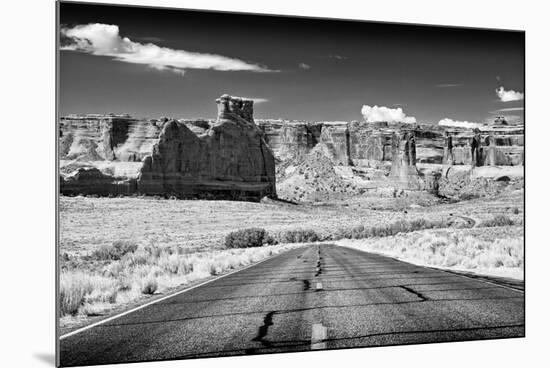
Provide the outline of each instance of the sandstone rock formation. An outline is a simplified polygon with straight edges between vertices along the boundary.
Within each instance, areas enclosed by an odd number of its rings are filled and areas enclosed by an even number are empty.
[[[97,168],[92,166],[83,166],[68,174],[70,175],[62,176],[60,181],[61,193],[68,195],[93,195],[108,196],[129,195],[136,192],[136,179],[132,178],[116,178],[102,172]]]
[[[192,197],[226,199],[257,200],[264,196],[275,196],[275,164],[273,155],[264,140],[262,132],[255,125],[252,119],[252,101],[244,100],[223,95],[218,101],[218,119],[207,127],[196,127],[195,133],[185,124],[174,120],[167,122],[164,126],[150,156],[145,157],[137,183],[139,192],[149,194],[169,194],[179,197]]]
[[[370,123],[354,121],[350,123],[344,122],[320,122],[269,120],[257,120],[258,125],[264,132],[268,143],[272,148],[277,158],[283,161],[297,157],[308,152],[318,143],[324,143],[328,148],[332,159],[344,165],[350,164],[356,166],[375,167],[380,166],[383,161],[391,162],[392,158],[391,145],[393,132],[411,128],[409,124],[389,124],[385,122]],[[417,150],[417,161],[423,163],[442,163],[445,142],[444,131],[441,127],[424,125],[416,127],[415,134]]]
[[[497,167],[484,166],[482,167],[473,167],[461,165],[448,166],[438,182],[438,189],[437,193],[441,196],[457,200],[466,200],[474,198],[494,196],[506,191],[510,191],[522,189],[524,185],[523,176],[523,168],[517,166]]]
[[[263,131],[265,137],[277,159],[281,162],[302,158],[314,147],[319,143],[320,139],[322,125],[317,123],[311,123],[304,121],[291,121],[279,119],[264,119],[260,120],[256,119],[257,126]]]
[[[445,144],[445,148],[443,158],[443,162],[448,165],[496,166],[512,166],[523,165],[524,159],[524,128],[520,126],[493,125],[484,127],[476,131],[463,129],[450,129],[446,131]]]
[[[415,190],[420,190],[424,188],[424,184],[420,176],[416,166],[416,146],[414,132],[408,131],[403,132],[394,132],[392,142],[392,163],[390,177],[396,188],[400,189]]]
[[[275,181],[281,182],[285,198],[323,198],[338,195],[396,189],[405,190],[427,190],[434,193],[452,192],[461,185],[449,186],[448,168],[459,166],[471,170],[490,167],[511,167],[524,165],[524,126],[497,118],[494,124],[483,126],[478,131],[462,128],[451,128],[433,125],[378,122],[292,121],[277,119],[254,120],[253,101],[223,94],[217,101],[217,116],[216,120],[162,118],[149,120],[133,118],[127,115],[70,115],[61,119],[59,148],[62,193],[112,195],[139,193],[165,196],[257,200],[264,196],[276,196]],[[336,182],[350,187],[342,191],[333,188]],[[317,168],[312,163],[317,159],[324,168]],[[344,179],[342,183],[335,179],[334,174]],[[324,170],[329,163],[335,170]],[[308,195],[314,190],[320,195]],[[305,190],[296,190],[302,184]]]
[[[60,159],[65,160],[98,161],[106,160],[111,161],[115,160],[124,161],[141,161],[143,157],[151,152],[152,146],[158,137],[162,124],[156,121],[139,120],[126,115],[117,115],[113,114],[101,115],[94,114],[92,115],[71,115],[61,118],[60,125]]]
[[[329,156],[337,165],[350,165],[350,137],[347,122],[324,122],[322,126],[320,138],[320,143],[324,145]]]
[[[275,163],[273,154],[264,139],[263,133],[253,122],[253,101],[223,95],[218,100],[218,117],[215,121],[162,119],[158,121],[137,123],[127,120],[97,119],[91,122],[86,118],[82,124],[88,124],[88,129],[81,129],[80,133],[74,133],[71,145],[67,143],[67,135],[78,130],[69,130],[62,126],[61,146],[69,147],[62,152],[63,158],[72,158],[70,165],[77,166],[76,170],[66,175],[60,184],[62,194],[95,194],[99,195],[136,193],[153,195],[174,196],[181,198],[206,198],[248,200],[259,200],[265,196],[276,196],[275,181]],[[142,161],[135,178],[130,177],[120,178],[99,169],[102,165],[101,159],[116,167],[138,159]],[[73,149],[75,135],[86,139],[79,138],[78,150]],[[151,148],[145,153],[145,143]],[[153,139],[153,131],[158,132]],[[136,136],[144,137],[141,141]]]

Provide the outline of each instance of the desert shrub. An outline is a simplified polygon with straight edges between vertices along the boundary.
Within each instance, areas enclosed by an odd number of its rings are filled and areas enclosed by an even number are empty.
[[[104,276],[111,277],[116,277],[124,271],[124,264],[121,262],[117,261],[109,263],[105,266],[104,266],[103,270]]]
[[[76,280],[70,277],[65,277],[64,278],[62,274],[60,281],[60,309],[61,315],[72,315],[76,314],[79,308],[83,303],[87,290],[84,284],[80,283]]]
[[[297,230],[291,230],[283,232],[279,234],[279,242],[284,243],[296,243],[315,242],[320,240],[320,236],[313,230],[309,229],[301,229]]]
[[[266,239],[267,233],[265,229],[259,228],[249,228],[232,232],[227,235],[225,239],[225,244],[226,248],[242,248],[257,247],[261,247]]]
[[[148,277],[141,281],[141,293],[144,294],[149,294],[151,295],[155,293],[158,288],[158,285],[157,280],[153,277]]]
[[[61,315],[72,315],[76,314],[81,306],[85,303],[97,303],[95,302],[111,303],[115,302],[118,289],[118,285],[114,279],[93,275],[86,274],[82,272],[63,272],[60,276],[60,303]]]
[[[152,258],[149,252],[142,248],[138,248],[135,252],[128,253],[123,256],[121,260],[123,263],[125,268],[132,267],[141,266],[147,264]]]
[[[132,253],[138,249],[138,245],[134,243],[126,241],[116,241],[109,245],[103,245],[98,249],[93,251],[91,255],[92,259],[100,261],[111,260],[120,260],[125,254]]]
[[[485,220],[480,222],[479,226],[482,227],[486,227],[505,226],[510,226],[514,224],[513,220],[509,218],[509,217],[505,215],[499,214],[500,215],[496,215],[491,219]]]
[[[109,286],[105,285],[102,287],[96,288],[84,297],[84,301],[91,304],[98,303],[115,303],[118,291],[118,283],[115,283],[113,279]]]
[[[277,245],[279,242],[272,234],[268,233],[265,239],[265,243],[268,245]]]
[[[106,311],[110,310],[110,304],[102,303],[98,303],[92,304],[88,303],[84,303],[79,309],[79,313],[88,316],[97,316],[104,315]]]
[[[401,233],[414,232],[412,231],[438,228],[442,228],[450,226],[446,221],[431,221],[424,219],[416,219],[410,221],[400,220],[386,225],[370,227],[365,227],[364,225],[360,225],[350,228],[339,229],[332,235],[332,239],[337,240],[345,238],[348,239],[357,239],[392,236]]]

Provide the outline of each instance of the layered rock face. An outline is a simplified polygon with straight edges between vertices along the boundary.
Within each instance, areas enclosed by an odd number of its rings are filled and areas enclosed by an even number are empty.
[[[417,190],[424,189],[424,184],[420,176],[416,166],[416,146],[414,132],[410,131],[406,131],[404,132],[394,132],[392,139],[392,162],[390,174],[390,179],[398,189]]]
[[[266,140],[269,144],[278,161],[287,161],[302,158],[319,142],[321,134],[321,129],[322,125],[317,123],[309,123],[305,121],[291,121],[279,119],[257,119],[256,123],[263,132]]]
[[[484,127],[475,131],[468,131],[464,130],[450,129],[446,131],[446,138],[443,160],[445,164],[452,165],[496,166],[514,166],[523,165],[524,161],[524,130],[523,126],[501,126],[497,125]]]
[[[347,122],[322,122],[321,125],[322,125],[320,138],[320,142],[324,145],[329,156],[337,165],[350,165],[350,135]]]
[[[325,143],[332,158],[343,165],[349,164],[361,167],[375,167],[385,161],[392,162],[392,137],[395,132],[413,130],[415,139],[417,163],[428,164],[471,165],[474,154],[475,166],[514,166],[523,164],[524,138],[523,126],[492,125],[483,127],[477,133],[470,129],[458,128],[449,128],[425,124],[412,127],[408,124],[389,124],[385,122],[374,123],[360,122],[317,122],[270,120],[258,120],[258,126],[264,131],[267,141],[272,148],[277,158],[283,161],[300,156],[308,152],[318,143]]]
[[[292,199],[296,197],[296,186],[286,184],[298,181],[292,176],[303,175],[292,168],[299,167],[303,157],[319,147],[331,161],[339,173],[347,173],[349,183],[360,191],[365,190],[370,191],[383,188],[393,188],[407,190],[425,190],[439,194],[441,181],[444,180],[444,187],[448,188],[449,179],[446,175],[448,166],[463,166],[469,169],[480,167],[494,167],[523,165],[523,126],[509,126],[497,123],[475,131],[464,128],[454,128],[425,124],[414,124],[375,122],[295,122],[262,120],[258,122],[279,161],[277,174],[287,197]]]
[[[61,118],[60,124],[60,138],[59,153],[62,160],[112,161],[116,160],[123,161],[141,161],[146,155],[150,153],[162,127],[162,122],[154,120],[149,121],[136,119],[126,115],[119,115],[110,114],[106,115],[71,115]]]
[[[217,100],[218,115],[215,120],[136,119],[126,115],[71,115],[60,119],[60,148],[61,192],[72,195],[80,194],[114,195],[145,194],[191,198],[258,200],[265,196],[276,196],[276,176],[284,191],[283,197],[298,200],[358,194],[379,189],[426,190],[437,193],[446,191],[450,193],[466,186],[449,175],[449,167],[466,167],[473,173],[476,169],[510,167],[523,165],[524,129],[519,125],[509,125],[503,120],[477,130],[430,125],[377,122],[319,122],[276,120],[253,120],[253,101],[224,95]],[[484,170],[491,175],[498,175],[498,170]]]
[[[265,196],[276,196],[275,179],[275,162],[273,154],[265,141],[263,133],[255,124],[253,118],[253,102],[225,95],[218,99],[218,116],[216,120],[183,120],[163,119],[156,121],[140,121],[126,117],[121,120],[108,117],[76,119],[78,123],[64,119],[61,125],[61,156],[66,165],[62,165],[61,192],[67,194],[127,195],[132,193],[193,198],[251,200],[259,200]]]
[[[392,135],[393,131],[389,130],[386,123],[366,123],[352,122],[349,127],[349,145],[350,159],[355,166],[377,167],[380,162],[392,161]]]
[[[137,192],[148,194],[169,194],[181,197],[193,197],[217,199],[257,200],[265,196],[276,196],[275,181],[275,164],[274,157],[263,138],[263,134],[252,121],[252,101],[242,100],[225,95],[218,99],[218,118],[215,122],[200,126],[194,125],[194,132],[186,124],[173,120],[165,124],[150,156],[145,157],[137,184]]]
[[[404,124],[389,124],[385,122],[374,123],[360,122],[317,122],[270,120],[258,120],[257,123],[264,132],[268,143],[279,160],[284,161],[301,156],[309,151],[318,143],[324,144],[330,154],[330,158],[342,165],[352,165],[362,167],[377,167],[384,161],[392,162],[392,137],[394,132],[411,129],[410,125]],[[418,163],[442,163],[445,140],[444,131],[441,127],[429,125],[423,125],[414,130],[416,141]]]

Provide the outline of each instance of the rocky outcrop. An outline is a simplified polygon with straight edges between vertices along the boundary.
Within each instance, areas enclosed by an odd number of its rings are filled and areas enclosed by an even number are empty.
[[[343,165],[352,165],[360,167],[378,167],[384,162],[392,162],[392,136],[395,131],[411,130],[410,124],[389,124],[385,122],[370,123],[354,121],[350,123],[344,122],[318,122],[271,120],[258,120],[258,125],[264,132],[268,143],[279,160],[284,161],[301,156],[308,152],[318,143],[322,143],[326,145],[330,154],[330,158]],[[428,163],[441,164],[443,160],[445,140],[444,131],[441,127],[430,125],[419,125],[413,130],[415,135],[417,150],[417,160],[421,163]]]
[[[338,165],[350,165],[350,143],[349,145],[350,136],[348,128],[348,123],[344,122],[322,122],[321,125],[322,125],[320,139],[320,143],[325,146],[330,159]]]
[[[499,167],[495,166],[473,167],[461,165],[456,165],[445,168],[438,182],[438,195],[455,200],[465,200],[482,197],[490,197],[495,196],[505,191],[510,191],[522,189],[524,185],[523,176],[523,168],[516,166]]]
[[[70,115],[60,119],[60,141],[59,152],[61,160],[102,161],[141,161],[151,150],[159,135],[163,122],[155,120],[134,119],[128,115],[116,115],[112,114],[102,115],[92,114],[90,115]]]
[[[349,145],[350,159],[353,165],[357,166],[372,167],[377,167],[382,162],[392,160],[392,135],[393,131],[389,130],[387,123],[378,123],[352,122],[349,127]]]
[[[253,122],[253,101],[224,95],[216,101],[218,105],[218,116],[216,120],[186,120],[162,119],[158,121],[132,124],[127,121],[109,121],[105,124],[105,119],[98,119],[85,132],[90,132],[86,141],[87,152],[94,157],[85,161],[82,155],[71,156],[74,151],[68,150],[64,157],[73,159],[68,166],[78,167],[61,181],[61,192],[67,194],[143,194],[194,198],[248,200],[259,200],[265,196],[276,196],[274,156],[264,139],[263,133]],[[105,165],[100,160],[107,161],[116,168],[138,159],[142,160],[135,179],[117,177],[99,169]],[[151,126],[158,128],[158,133],[151,139],[149,152],[144,152],[143,139],[141,145],[131,136],[148,136]]]
[[[118,178],[104,173],[97,168],[92,166],[82,166],[65,176],[61,176],[60,181],[61,192],[66,195],[92,195],[109,196],[128,195],[136,193],[137,186],[136,179],[132,178]]]
[[[319,143],[322,125],[317,123],[311,123],[304,121],[291,121],[279,119],[262,119],[255,122],[263,132],[265,138],[272,150],[277,160],[282,161],[288,161],[302,158],[314,147]]]
[[[498,166],[514,166],[523,165],[524,161],[524,128],[521,126],[487,126],[477,130],[453,129],[446,130],[445,147],[443,158],[443,162],[448,165]]]
[[[335,180],[322,184],[323,176],[346,176],[347,194],[378,189],[427,190],[436,193],[449,188],[448,167],[463,166],[469,169],[523,165],[524,131],[522,125],[512,124],[500,119],[475,131],[462,128],[452,128],[433,125],[378,122],[328,122],[290,121],[279,119],[254,120],[253,101],[223,94],[217,101],[217,119],[136,119],[126,115],[70,115],[61,119],[59,148],[62,192],[69,194],[83,193],[104,195],[137,193],[181,197],[257,200],[264,196],[276,196],[275,179],[284,184],[286,198],[325,198],[324,194],[309,195],[316,187],[332,196],[340,191],[334,189]],[[320,155],[327,159],[321,163],[333,165],[335,170],[314,167],[313,163]],[[306,184],[303,191],[295,188]],[[304,160],[310,163],[303,167]]]
[[[424,189],[424,184],[420,176],[416,166],[416,146],[414,132],[410,131],[406,131],[404,132],[394,132],[392,139],[392,162],[390,174],[390,179],[398,189],[417,190]]]

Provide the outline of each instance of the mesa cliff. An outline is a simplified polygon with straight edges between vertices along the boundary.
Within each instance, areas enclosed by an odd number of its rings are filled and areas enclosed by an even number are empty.
[[[394,133],[410,131],[414,136],[416,151],[416,162],[430,164],[471,165],[472,159],[472,146],[475,145],[479,160],[475,166],[514,166],[523,165],[524,129],[522,125],[515,126],[501,125],[486,125],[475,131],[471,129],[461,128],[448,128],[436,125],[377,122],[372,123],[353,121],[349,123],[345,122],[317,122],[264,119],[257,119],[256,122],[264,132],[267,141],[278,159],[283,161],[304,155],[318,143],[324,143],[328,148],[330,153],[339,163],[357,166],[375,166],[385,161],[392,161],[392,144]]]
[[[379,192],[427,191],[440,196],[461,197],[465,192],[474,193],[482,186],[497,190],[511,181],[514,185],[522,181],[524,157],[524,125],[509,125],[503,120],[474,129],[444,127],[439,125],[356,121],[311,122],[276,119],[254,119],[253,101],[223,94],[217,101],[217,119],[137,119],[127,115],[71,115],[61,118],[59,125],[60,189],[62,194],[71,195],[79,194],[109,196],[142,194],[168,197],[241,200],[257,201],[266,196],[298,201],[320,201]]]
[[[224,95],[216,101],[218,105],[218,116],[216,120],[186,120],[164,119],[149,121],[136,121],[126,116],[68,118],[63,119],[61,129],[60,155],[62,161],[60,187],[61,193],[70,195],[79,194],[115,195],[141,194],[194,198],[244,200],[259,200],[265,196],[276,196],[275,181],[275,163],[273,154],[263,138],[263,134],[253,121],[253,101]]]
[[[475,130],[434,125],[378,122],[318,122],[257,119],[256,122],[265,134],[266,140],[274,152],[277,162],[277,182],[279,195],[286,199],[301,201],[315,201],[371,193],[388,193],[395,194],[395,190],[402,191],[427,191],[437,195],[456,197],[462,195],[462,188],[470,188],[468,196],[477,189],[482,195],[487,182],[491,183],[500,178],[508,177],[515,183],[522,180],[524,156],[523,125],[508,125],[499,120]],[[311,190],[307,190],[312,181],[319,182],[321,177],[328,178]],[[332,180],[334,170],[339,178]],[[323,162],[318,156],[323,153]],[[328,158],[332,166],[325,162]]]

